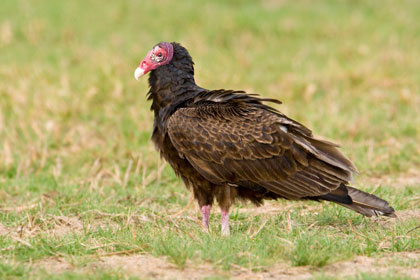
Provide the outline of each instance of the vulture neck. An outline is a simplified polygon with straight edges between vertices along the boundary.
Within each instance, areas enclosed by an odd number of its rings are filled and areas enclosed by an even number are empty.
[[[202,89],[196,85],[193,73],[186,72],[178,68],[171,64],[169,64],[152,71],[149,77],[150,90],[148,99],[152,99],[152,104],[151,108],[154,112],[156,119],[160,125],[164,126],[164,123],[177,108],[180,105],[198,93]]]

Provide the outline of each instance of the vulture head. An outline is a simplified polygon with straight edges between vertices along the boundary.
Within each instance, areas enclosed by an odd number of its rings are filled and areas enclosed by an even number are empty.
[[[153,47],[147,54],[145,58],[141,61],[140,65],[136,69],[134,75],[137,80],[142,76],[148,72],[156,69],[161,66],[165,65],[171,62],[173,55],[174,49],[172,43],[162,42]]]
[[[147,54],[140,64],[136,69],[134,73],[134,77],[138,80],[142,76],[150,71],[159,69],[168,68],[173,71],[180,70],[188,74],[194,74],[193,66],[193,62],[191,57],[188,52],[184,47],[179,44],[175,42],[170,43],[168,42],[161,42],[153,47]]]

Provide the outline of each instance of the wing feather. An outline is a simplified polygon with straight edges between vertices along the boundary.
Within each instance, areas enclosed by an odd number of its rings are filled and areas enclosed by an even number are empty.
[[[262,104],[261,99],[241,93],[229,92],[224,91],[216,94],[208,94],[196,99],[193,106],[178,109],[170,118],[167,125],[167,130],[173,144],[181,156],[186,157],[196,170],[208,180],[216,184],[226,184],[237,185],[241,183],[261,186],[283,197],[293,199],[311,196],[317,196],[329,193],[350,180],[355,168],[349,160],[339,152],[335,144],[313,138],[312,133],[302,125],[288,118],[269,107]]]

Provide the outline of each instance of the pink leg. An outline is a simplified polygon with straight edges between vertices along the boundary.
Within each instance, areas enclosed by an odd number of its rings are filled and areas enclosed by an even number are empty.
[[[208,231],[209,227],[209,219],[210,215],[211,207],[210,205],[205,205],[201,207],[202,217],[202,225],[205,231]]]
[[[222,235],[227,236],[228,236],[230,232],[229,227],[229,211],[222,210],[221,219],[221,231]]]

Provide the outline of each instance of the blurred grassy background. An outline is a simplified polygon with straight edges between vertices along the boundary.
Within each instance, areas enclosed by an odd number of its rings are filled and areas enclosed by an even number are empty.
[[[175,213],[187,203],[189,195],[170,168],[160,161],[150,141],[153,117],[146,99],[147,79],[136,82],[133,77],[133,70],[152,46],[161,41],[176,41],[188,48],[196,64],[196,82],[206,88],[241,89],[282,100],[281,111],[311,128],[316,134],[341,144],[345,153],[357,164],[361,175],[355,184],[362,189],[375,189],[369,177],[389,178],[412,177],[411,186],[402,190],[377,190],[401,209],[418,209],[418,200],[411,200],[395,194],[417,197],[420,179],[420,58],[420,2],[415,0],[385,1],[326,0],[320,1],[128,1],[107,1],[3,0],[0,4],[0,186],[0,221],[10,232],[22,225],[38,227],[41,233],[56,226],[58,216],[77,217],[90,237],[111,240],[115,245],[86,250],[57,247],[45,248],[42,242],[62,243],[61,239],[51,235],[27,235],[26,239],[30,247],[6,235],[0,235],[4,259],[18,259],[16,266],[23,266],[28,260],[54,256],[88,255],[101,250],[109,252],[132,248],[135,244],[148,244],[159,226],[142,229],[138,223],[130,225],[146,237],[142,240],[122,241],[130,231],[118,219],[119,235],[86,230],[94,219],[106,224],[108,220],[91,212],[152,214]],[[262,257],[263,251],[256,251],[262,266],[275,263],[273,255]],[[180,223],[202,239],[198,226],[189,224],[188,219]],[[173,253],[152,246],[147,252],[156,255],[169,255]],[[296,260],[293,252],[279,253],[271,252],[278,258]],[[207,252],[201,258],[220,265],[218,256]],[[239,224],[236,230],[240,242],[247,238]],[[325,209],[312,203],[320,211],[339,211],[333,206]],[[333,251],[326,253],[328,259],[339,259]],[[267,231],[275,231],[279,225],[274,221]],[[293,234],[285,238],[300,248],[295,242]],[[343,211],[348,215],[360,223],[361,218]],[[293,205],[288,202],[279,202],[278,207]],[[310,259],[297,265],[314,264]],[[356,251],[346,257],[367,253]],[[248,220],[239,218],[238,223],[247,224]],[[233,257],[231,263],[242,263]],[[183,242],[190,245],[188,235]],[[183,260],[194,258],[187,254]]]

